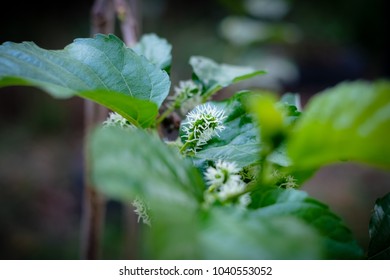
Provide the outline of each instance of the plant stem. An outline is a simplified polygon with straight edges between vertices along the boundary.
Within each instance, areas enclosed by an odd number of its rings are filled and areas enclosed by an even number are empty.
[[[114,4],[118,19],[119,19],[121,29],[125,44],[130,47],[136,44],[138,40],[139,27],[138,22],[137,16],[138,16],[137,10],[138,6],[138,0],[114,0]]]
[[[114,32],[115,20],[115,13],[114,6],[111,0],[95,0],[92,8],[91,15],[91,22],[92,20],[91,29],[91,35],[93,36],[98,33],[108,34]]]
[[[107,114],[107,109],[87,100],[85,102],[85,127],[84,150],[84,198],[83,205],[82,228],[81,259],[100,259],[100,245],[103,232],[103,228],[105,212],[105,202],[103,198],[92,185],[90,178],[91,178],[90,153],[89,153],[87,137],[96,123],[101,122]]]
[[[207,190],[207,192],[211,193],[212,192],[219,187],[215,184],[212,184]]]
[[[108,110],[101,106],[86,99],[84,102],[84,163],[84,186],[83,209],[81,224],[81,259],[99,259],[101,252],[101,241],[103,233],[103,229],[105,212],[105,202],[103,198],[92,185],[91,180],[91,173],[90,158],[87,137],[95,125],[102,122],[107,115]],[[97,33],[112,33],[114,29],[115,9],[112,0],[96,0],[91,11],[91,33],[93,37]]]
[[[240,192],[230,196],[226,198],[223,202],[224,203],[226,203],[234,200],[238,198],[242,195],[253,191],[259,188],[258,185],[258,184],[253,183],[249,183],[244,190]]]
[[[182,155],[183,153],[184,152],[185,152],[190,143],[188,140],[186,143],[185,141],[185,143],[180,149],[179,151]]]
[[[217,87],[209,89],[202,97],[202,103],[204,103],[208,101],[209,99],[210,98],[217,92],[221,89],[223,88],[221,86],[217,86]]]
[[[139,7],[140,1],[136,0],[113,0],[118,19],[119,19],[121,30],[124,40],[125,44],[130,47],[134,46],[138,40],[138,36],[140,32],[139,18]],[[139,225],[137,221],[137,216],[134,211],[134,206],[127,204],[123,204],[124,218],[124,229],[125,233],[124,248],[124,257],[127,259],[135,259],[137,256],[137,241],[138,237]]]
[[[82,241],[81,254],[83,259],[99,259],[101,255],[101,248],[100,244],[101,242],[104,222],[105,210],[105,202],[102,196],[92,187],[89,179],[85,177],[84,201],[82,225]],[[88,163],[88,156],[86,156],[85,164],[87,169]],[[85,170],[89,174],[89,170]]]
[[[165,111],[164,112],[156,121],[156,126],[157,126],[167,117],[175,110],[175,104],[172,105]]]

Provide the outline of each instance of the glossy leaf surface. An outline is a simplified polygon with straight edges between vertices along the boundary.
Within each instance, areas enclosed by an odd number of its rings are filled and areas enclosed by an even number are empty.
[[[0,87],[13,85],[34,86],[46,91],[55,97],[64,98],[76,95],[87,98],[116,111],[126,118],[131,122],[135,119],[141,119],[143,123],[151,123],[149,119],[156,115],[157,108],[152,109],[152,105],[144,105],[148,103],[136,100],[150,101],[159,107],[169,92],[170,82],[167,73],[156,66],[124,45],[122,41],[113,35],[96,35],[96,38],[77,39],[63,50],[45,50],[30,42],[24,42],[19,44],[7,42],[0,46]],[[147,106],[147,110],[139,110]],[[122,107],[121,100],[125,100]],[[120,93],[124,97],[119,97]],[[142,104],[140,108],[135,108]]]
[[[254,196],[252,207],[257,208],[256,212],[258,216],[270,219],[277,217],[293,216],[300,219],[315,229],[322,237],[322,245],[324,249],[324,257],[330,259],[358,259],[363,257],[361,248],[357,244],[350,230],[344,224],[341,219],[331,212],[327,206],[308,196],[305,192],[292,189],[272,189],[260,191],[260,194],[253,194]]]
[[[297,122],[295,131],[292,133],[288,148],[289,154],[297,169],[312,169],[328,164],[343,161],[353,161],[366,163],[390,169],[390,151],[388,147],[390,128],[390,82],[382,81],[371,83],[360,81],[359,82],[343,83],[333,88],[329,89],[314,97],[307,106],[305,111]]]
[[[149,61],[157,66],[161,69],[167,69],[171,66],[172,57],[171,53],[172,47],[165,39],[161,38],[154,34],[146,34],[141,37],[139,42],[132,48],[137,54],[145,56]]]
[[[369,226],[369,232],[370,240],[368,252],[368,257],[371,259],[383,259],[390,260],[390,193],[385,196],[377,200],[372,214]]]
[[[219,64],[212,60],[208,58],[200,56],[192,56],[190,59],[190,65],[192,66],[194,74],[196,75],[199,80],[203,83],[206,88],[206,92],[204,94],[207,96],[212,94],[222,88],[243,80],[248,79],[255,76],[267,73],[263,70],[260,70],[249,67],[236,66],[232,65],[224,64]]]
[[[155,136],[136,129],[130,130],[122,130],[117,127],[98,129],[90,138],[92,161],[92,171],[93,181],[96,187],[109,198],[127,203],[131,203],[135,198],[140,197],[150,206],[152,229],[149,233],[148,242],[144,243],[148,252],[148,257],[161,259],[170,258],[194,258],[196,247],[189,244],[187,240],[192,240],[197,233],[197,218],[196,214],[203,197],[204,184],[196,169],[187,162],[182,160],[177,153],[169,148]]]

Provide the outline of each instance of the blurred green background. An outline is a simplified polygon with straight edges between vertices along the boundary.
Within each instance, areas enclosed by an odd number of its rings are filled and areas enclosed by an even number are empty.
[[[370,80],[388,77],[390,70],[389,44],[385,37],[390,26],[384,0],[359,1],[345,0],[215,0],[211,1],[139,0],[142,33],[155,33],[167,39],[173,46],[172,82],[173,86],[180,80],[190,78],[191,72],[188,62],[190,55],[203,55],[220,62],[258,67],[267,70],[269,74],[243,83],[222,93],[227,96],[239,88],[265,88],[279,92],[296,92],[301,94],[305,105],[312,95],[343,80],[365,79]],[[56,100],[35,89],[18,87],[0,88],[0,249],[0,259],[79,259],[79,239],[82,191],[83,100],[76,98],[65,100]],[[23,1],[10,1],[1,9],[0,26],[0,43],[7,41],[33,41],[41,47],[51,49],[62,49],[76,37],[90,37],[90,10],[94,1]],[[364,249],[368,244],[368,221],[375,199],[390,190],[390,173],[359,165],[344,164],[325,168],[304,186],[310,194],[330,205],[332,209],[344,219]],[[122,224],[124,213],[118,204],[109,202],[104,240],[103,258],[114,259],[127,257],[123,243],[125,238]]]

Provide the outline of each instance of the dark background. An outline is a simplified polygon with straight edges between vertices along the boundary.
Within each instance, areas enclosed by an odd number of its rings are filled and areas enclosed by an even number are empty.
[[[141,26],[143,33],[153,32],[167,39],[173,46],[173,59],[172,74],[173,86],[181,79],[190,79],[191,70],[188,64],[190,55],[201,55],[210,57],[219,62],[260,67],[268,70],[268,75],[239,85],[239,87],[258,87],[270,89],[279,93],[290,92],[301,93],[304,103],[314,94],[341,81],[361,79],[371,80],[388,77],[390,72],[388,33],[390,27],[385,0],[358,1],[354,0],[304,0],[276,1],[280,6],[265,5],[262,9],[247,8],[251,1],[227,0],[201,1],[159,0],[143,0],[141,4]],[[36,89],[18,87],[0,88],[0,259],[77,259],[79,255],[79,240],[82,188],[83,101],[77,98],[65,100],[56,100]],[[0,22],[0,43],[7,41],[19,42],[32,40],[41,47],[49,49],[62,49],[77,37],[90,37],[90,11],[93,1],[13,1],[2,3]],[[324,168],[303,187],[310,194],[329,204],[331,208],[345,220],[362,246],[366,249],[368,242],[368,221],[375,199],[389,191],[390,174],[367,166],[343,164]],[[104,239],[103,257],[109,259],[126,257],[122,244],[124,238],[121,223],[123,214],[119,206],[110,202]],[[246,35],[247,43],[239,39],[238,35]],[[230,95],[236,87],[224,93]],[[235,29],[242,30],[235,36]]]

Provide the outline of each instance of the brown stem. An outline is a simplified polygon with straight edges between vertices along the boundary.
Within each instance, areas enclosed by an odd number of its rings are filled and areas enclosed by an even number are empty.
[[[102,122],[107,114],[107,109],[96,104],[86,100],[85,103],[85,128],[84,151],[84,199],[83,206],[82,229],[81,258],[86,259],[99,259],[101,256],[100,247],[103,231],[105,211],[105,200],[93,186],[91,180],[91,175],[90,158],[87,140],[87,137],[95,125]]]
[[[139,14],[137,10],[138,6],[138,1],[132,0],[114,0],[115,9],[119,20],[122,33],[125,44],[131,47],[136,44],[138,40],[138,32],[139,34],[138,26],[138,22],[137,15]]]
[[[95,0],[91,12],[91,33],[93,37],[96,33],[108,34],[114,32],[115,24],[115,13],[114,4],[112,0]]]
[[[119,20],[122,33],[125,44],[130,47],[136,44],[138,40],[139,28],[139,1],[135,0],[113,0],[117,16]],[[134,207],[131,205],[125,204],[123,205],[124,219],[124,229],[125,233],[124,246],[124,258],[129,259],[135,259],[137,256],[137,249],[138,233],[139,227],[137,221],[137,216],[134,212]]]
[[[124,233],[125,232],[123,251],[123,259],[137,259],[138,255],[137,245],[139,240],[139,230],[140,228],[138,222],[138,218],[134,211],[136,209],[131,205],[127,204],[123,204]]]
[[[87,139],[85,139],[84,146],[84,167],[85,171],[84,178],[84,195],[82,225],[82,230],[81,257],[84,259],[97,259],[101,258],[101,241],[103,233],[103,229],[105,212],[105,200],[93,186],[91,181],[90,158],[88,148]],[[137,17],[139,14],[137,9],[139,4],[137,0],[95,0],[91,13],[91,19],[92,23],[91,30],[92,36],[98,33],[106,34],[114,32],[115,24],[115,12],[120,22],[125,43],[130,46],[134,45],[137,41],[139,24]],[[85,134],[86,138],[94,127],[98,124],[102,122],[107,115],[108,109],[90,101],[85,100]],[[136,256],[137,224],[137,218],[131,207],[125,206],[127,231],[125,242],[129,250],[125,254],[132,259]]]
[[[101,258],[101,241],[103,233],[103,229],[105,212],[105,203],[104,199],[92,185],[90,167],[90,158],[87,141],[87,137],[95,125],[102,122],[107,115],[108,111],[107,109],[91,101],[85,100],[84,111],[85,132],[84,147],[84,190],[83,213],[81,224],[81,259],[97,259]],[[111,33],[114,31],[115,17],[115,12],[112,0],[96,0],[92,8],[91,17],[92,24],[91,29],[92,36],[98,33]]]
[[[105,202],[103,198],[96,190],[91,184],[90,180],[85,176],[84,203],[83,207],[82,230],[81,258],[86,259],[99,259],[101,256],[101,240],[102,236],[105,212]],[[88,156],[86,156],[85,163],[86,173],[90,173],[88,161]]]

